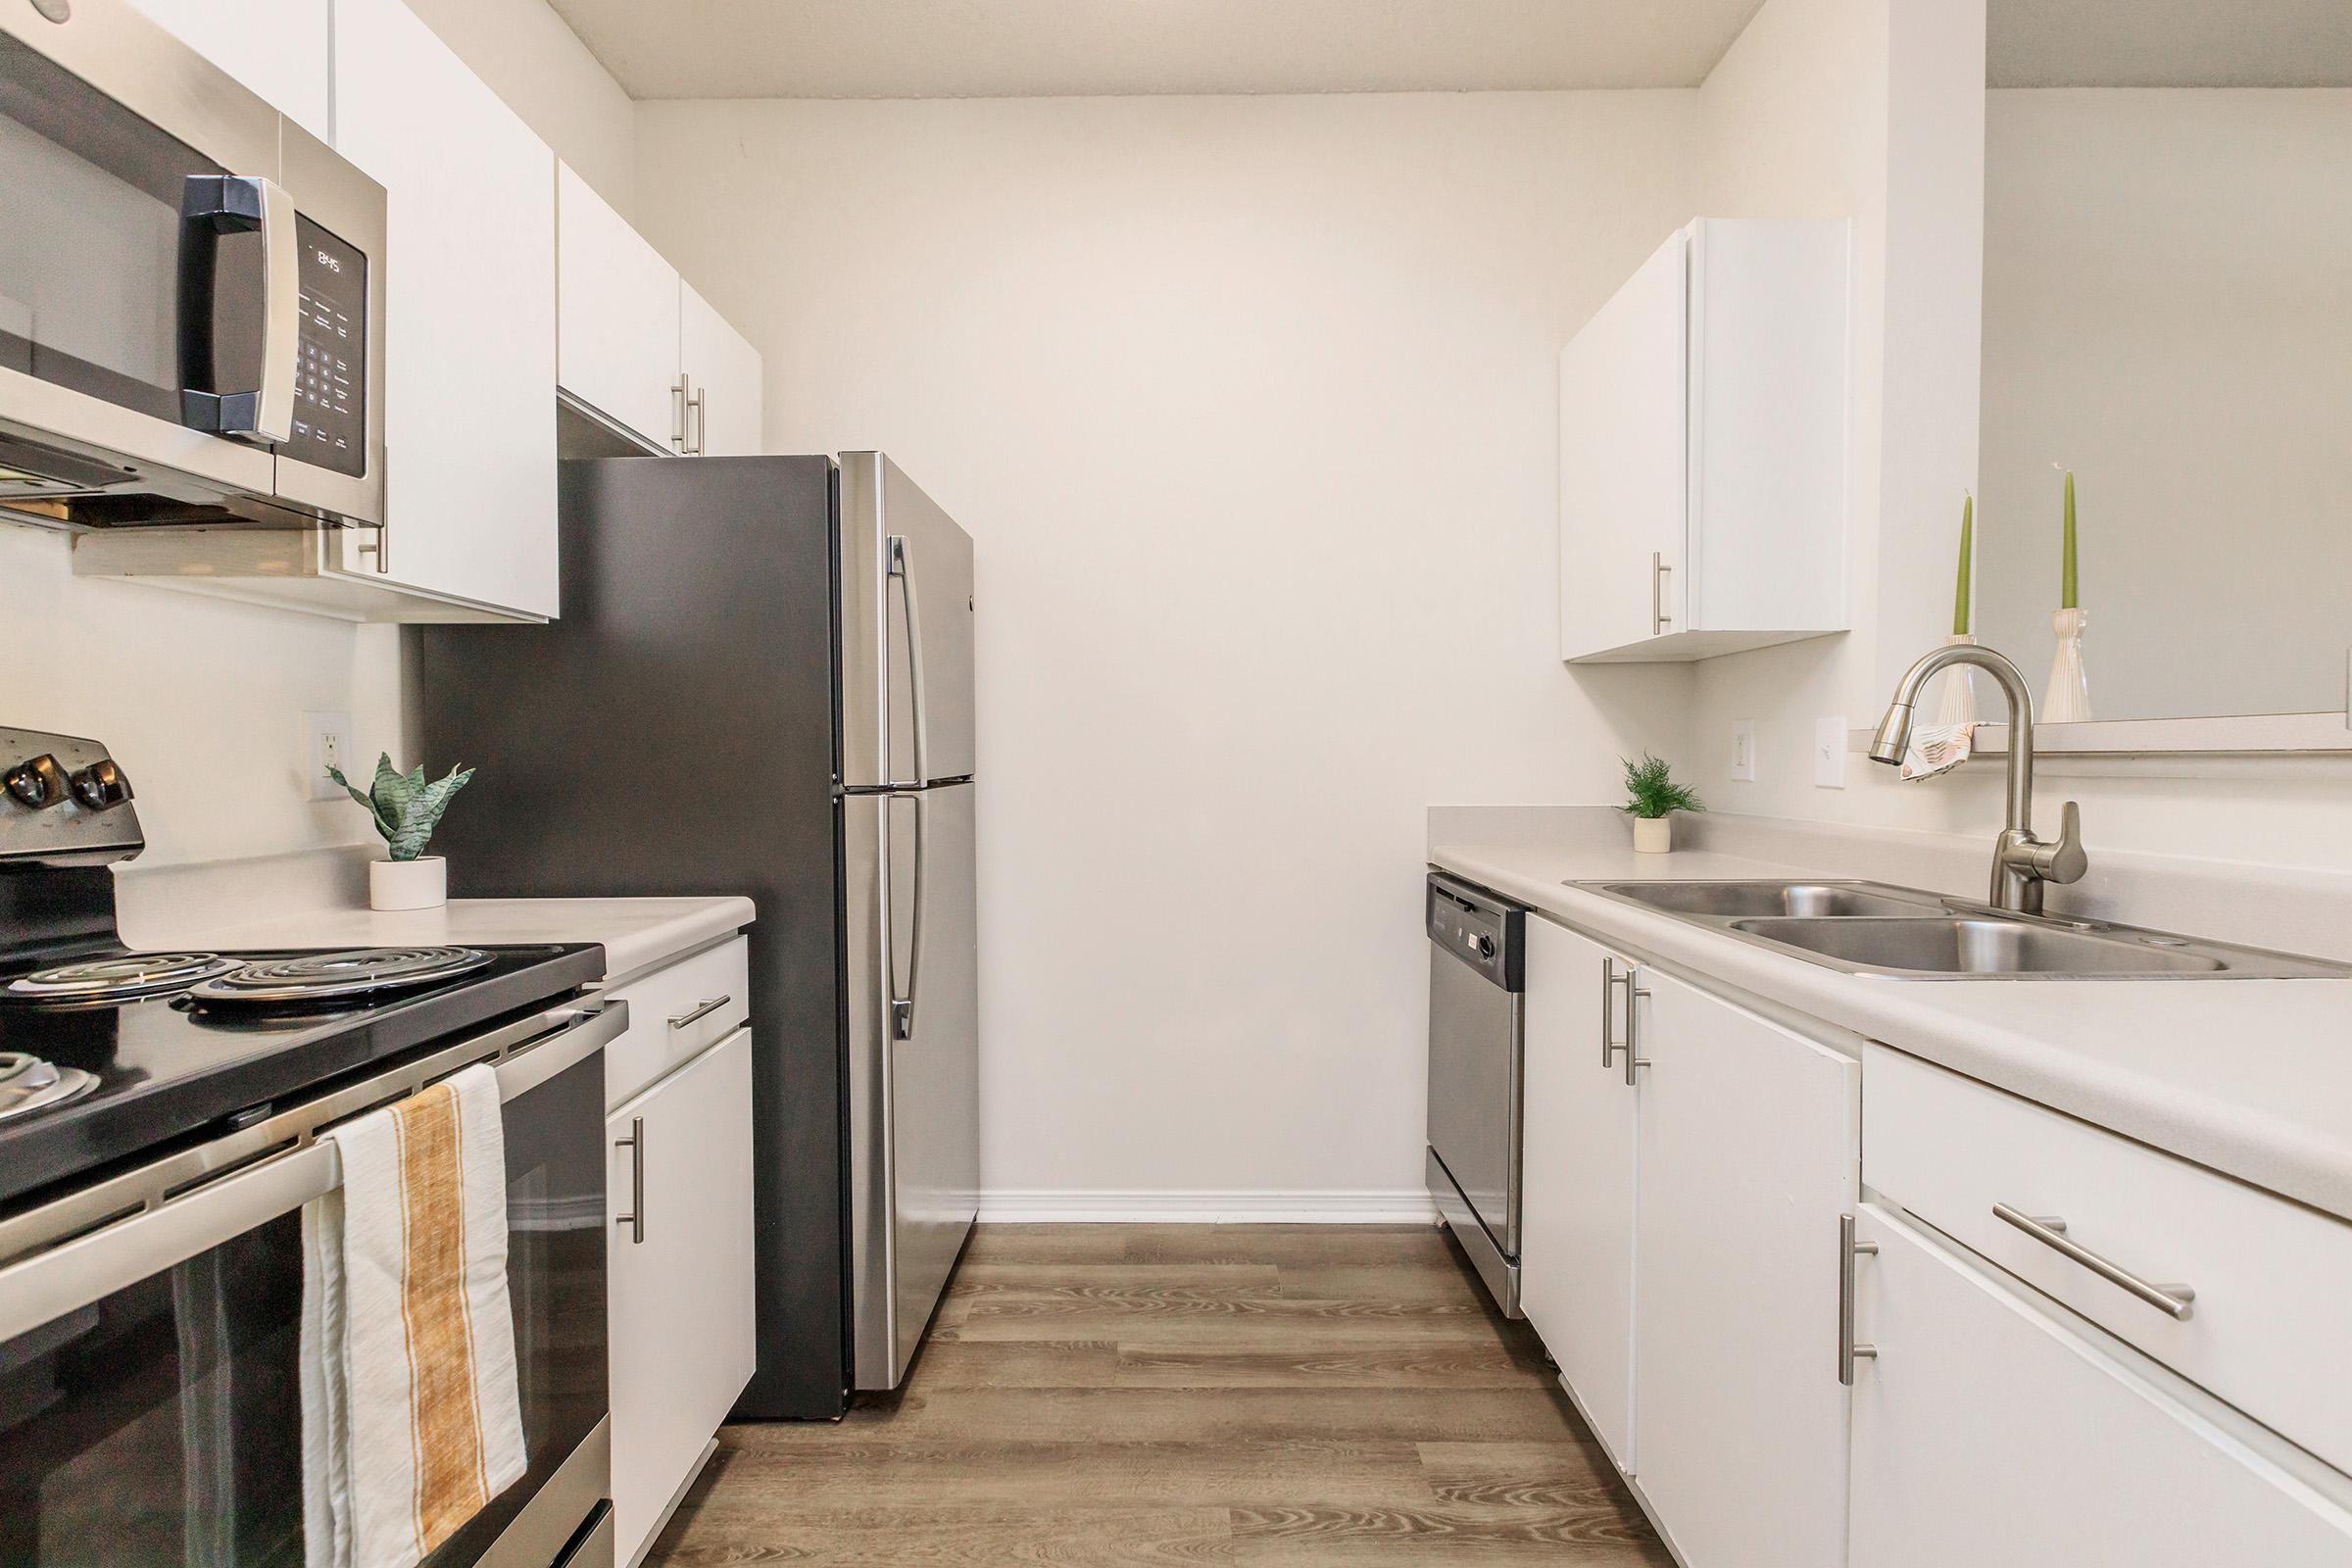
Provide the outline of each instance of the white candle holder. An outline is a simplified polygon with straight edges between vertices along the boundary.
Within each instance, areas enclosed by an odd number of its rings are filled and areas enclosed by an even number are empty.
[[[1944,672],[1940,702],[1936,722],[1945,727],[1976,722],[1978,717],[1971,667],[1959,664]],[[1976,646],[1976,639],[1970,634],[1952,634],[1945,639],[1945,646]]]
[[[2087,613],[2080,608],[2059,610],[2053,616],[2056,648],[2049,681],[2037,721],[2045,723],[2087,722],[2093,717],[2082,652],[2082,640]]]

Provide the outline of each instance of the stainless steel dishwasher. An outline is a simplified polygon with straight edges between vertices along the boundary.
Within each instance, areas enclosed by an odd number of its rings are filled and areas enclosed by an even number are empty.
[[[1525,909],[1444,873],[1431,872],[1426,887],[1426,924],[1431,943],[1426,1181],[1438,1206],[1506,1317],[1519,1317]]]

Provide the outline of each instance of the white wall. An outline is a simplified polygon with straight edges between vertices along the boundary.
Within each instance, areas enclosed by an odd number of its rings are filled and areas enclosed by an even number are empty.
[[[407,0],[413,10],[543,140],[593,188],[625,217],[634,217],[636,182],[633,106],[626,93],[545,0]]]
[[[302,769],[306,709],[352,713],[355,746],[369,762],[379,749],[402,754],[398,631],[264,609],[142,584],[71,576],[68,540],[61,535],[0,523],[0,624],[8,627],[9,658],[0,724],[93,737],[107,744],[131,779],[149,847],[141,865],[171,864],[372,840],[367,814],[351,803],[311,803]]]
[[[764,351],[772,451],[887,447],[977,538],[980,596],[985,1183],[998,1194],[1176,1192],[1418,1194],[1426,968],[1419,888],[1424,810],[1431,801],[1601,799],[1621,752],[1680,737],[1688,672],[1625,668],[1571,675],[1555,654],[1556,349],[1694,204],[1695,105],[1689,93],[1011,101],[646,103],[639,108],[642,226]]]
[[[2342,514],[2352,469],[2352,90],[2002,90],[1988,95],[1979,635],[2040,673],[2049,667],[2060,582],[2060,462],[2077,470],[2093,709],[2103,718],[2322,710],[2341,705],[2352,627],[2352,532]]]

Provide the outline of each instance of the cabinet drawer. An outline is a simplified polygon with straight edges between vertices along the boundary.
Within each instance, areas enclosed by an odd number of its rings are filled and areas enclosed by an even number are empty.
[[[1884,1047],[1872,1047],[1864,1059],[1864,1181],[1881,1195],[2341,1469],[2352,1470],[2352,1406],[2340,1394],[2352,1382],[2352,1340],[2341,1332],[2342,1303],[2352,1299],[2352,1226]],[[2050,1242],[2068,1242],[2141,1283],[2192,1289],[2183,1320]],[[2029,1218],[2064,1220],[2063,1232],[2043,1240],[1996,1214],[1995,1205]]]
[[[628,1003],[632,1021],[628,1032],[606,1051],[607,1107],[612,1109],[648,1084],[746,1023],[748,1016],[748,941],[741,936],[643,975],[610,993]]]

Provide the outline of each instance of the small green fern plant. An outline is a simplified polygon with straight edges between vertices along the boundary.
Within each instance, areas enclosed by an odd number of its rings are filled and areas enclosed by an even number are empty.
[[[356,802],[368,809],[374,826],[388,845],[389,858],[397,862],[419,858],[452,799],[473,776],[473,769],[456,768],[442,778],[428,782],[422,765],[404,775],[391,763],[388,754],[381,754],[369,791],[364,792],[352,785],[339,769],[329,766],[329,774]]]
[[[1702,812],[1707,808],[1690,788],[1672,779],[1668,762],[1645,753],[1640,760],[1623,760],[1629,802],[1618,809],[1637,819],[1663,818],[1676,811]]]

